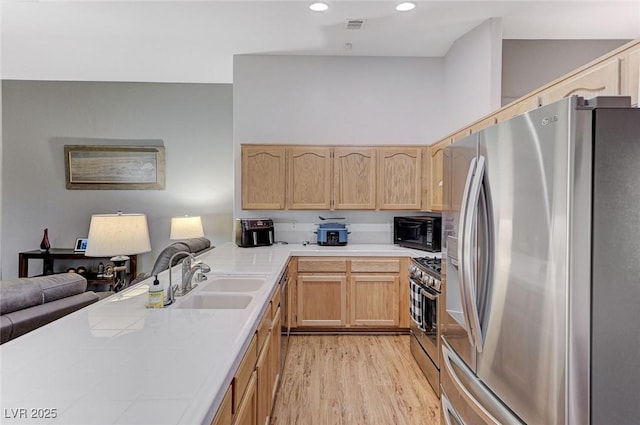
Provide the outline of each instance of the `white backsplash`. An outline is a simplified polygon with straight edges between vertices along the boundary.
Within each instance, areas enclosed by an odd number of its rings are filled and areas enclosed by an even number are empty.
[[[361,244],[384,244],[393,243],[393,223],[347,223],[348,237],[348,243]],[[316,243],[317,237],[315,233],[317,228],[317,223],[281,222],[274,222],[275,240],[291,243],[300,243],[306,241],[312,243]]]
[[[393,216],[404,216],[415,215],[415,212],[363,211],[241,211],[241,218],[271,218],[274,223],[275,240],[298,244],[307,241],[312,244],[317,242],[316,231],[318,224],[333,222],[346,224],[349,232],[348,243],[357,244],[393,244]],[[319,216],[326,217],[325,221],[321,220]]]

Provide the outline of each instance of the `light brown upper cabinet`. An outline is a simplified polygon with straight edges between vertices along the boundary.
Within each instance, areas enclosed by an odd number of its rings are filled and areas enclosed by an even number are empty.
[[[618,57],[614,57],[564,80],[560,80],[555,84],[542,92],[541,97],[543,106],[560,99],[574,95],[578,95],[587,98],[608,95],[612,96],[620,94],[620,61]]]
[[[258,145],[242,145],[242,209],[339,210],[421,210],[423,188],[422,175],[424,147],[415,146],[382,147],[358,146]]]
[[[636,107],[638,106],[638,97],[640,93],[640,45],[626,53],[622,56],[621,83],[621,95],[630,95],[632,99],[631,104]]]
[[[420,210],[422,202],[421,196],[422,190],[422,147],[403,147],[399,148],[387,147],[382,147],[377,149],[379,154],[378,191],[378,208],[386,210]]]
[[[451,144],[451,138],[447,138],[431,146],[429,150],[430,160],[430,165],[431,179],[430,177],[431,188],[429,192],[430,196],[429,209],[433,211],[443,211],[445,207],[445,201],[443,179],[443,173],[445,157],[444,154],[444,149]]]
[[[287,148],[288,171],[287,176],[287,205],[288,209],[305,210],[328,210],[331,206],[332,169],[331,156],[332,148],[319,146],[296,146]]]
[[[334,147],[334,186],[333,209],[366,210],[372,210],[376,208],[376,180],[377,172],[376,167],[377,163],[376,148],[370,147]]]
[[[269,145],[242,145],[242,209],[285,209],[285,147]]]

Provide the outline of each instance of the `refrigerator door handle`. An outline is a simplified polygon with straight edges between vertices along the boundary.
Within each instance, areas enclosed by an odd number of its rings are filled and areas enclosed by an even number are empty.
[[[477,158],[475,156],[470,162],[462,198],[459,225],[459,231],[458,258],[459,264],[458,271],[458,275],[460,286],[460,294],[461,306],[467,331],[467,335],[472,346],[475,346],[472,331],[468,307],[466,305],[466,298],[465,294],[467,293],[466,287],[467,283],[465,279],[466,274],[464,269],[466,253],[466,249],[464,243],[467,230],[465,227],[468,208],[468,203],[470,190],[473,180],[474,173],[476,169]]]
[[[463,266],[461,267],[464,275],[465,303],[470,322],[470,334],[472,334],[472,343],[478,352],[482,352],[483,342],[483,338],[476,301],[476,290],[477,282],[475,270],[472,261],[472,252],[476,250],[474,227],[477,221],[479,197],[481,192],[485,166],[485,157],[481,155],[478,158],[472,184],[469,190],[468,205],[471,208],[466,213],[462,246],[466,248],[466,252],[462,260]]]
[[[441,395],[441,403],[442,415],[445,421],[445,425],[466,425],[459,416],[452,405],[445,393],[443,392]],[[453,419],[453,423],[451,419]]]
[[[466,402],[468,406],[472,408],[475,413],[480,416],[485,424],[503,425],[488,411],[483,406],[464,385],[452,365],[452,362],[456,364],[458,370],[465,374],[466,365],[462,364],[462,361],[455,358],[451,350],[443,343],[442,348],[444,366],[453,383],[460,395]],[[473,380],[474,376],[466,376],[467,380]]]

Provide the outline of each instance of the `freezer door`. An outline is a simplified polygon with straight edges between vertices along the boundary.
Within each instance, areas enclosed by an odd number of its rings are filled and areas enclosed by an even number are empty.
[[[442,423],[449,425],[521,425],[522,423],[504,404],[489,391],[445,341],[442,345],[441,386],[441,414],[443,419]]]
[[[572,136],[572,99],[568,99],[533,111],[485,130],[479,142],[479,155],[485,159],[484,191],[486,205],[481,207],[487,224],[480,237],[485,238],[490,250],[486,269],[481,271],[487,278],[476,292],[484,298],[478,300],[483,332],[483,346],[477,357],[477,374],[480,380],[526,423],[551,425],[564,423],[565,413],[564,385],[566,348],[568,225],[567,221],[569,168],[569,141]]]

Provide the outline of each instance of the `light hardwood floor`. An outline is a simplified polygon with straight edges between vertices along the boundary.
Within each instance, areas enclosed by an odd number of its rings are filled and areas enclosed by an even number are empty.
[[[274,407],[270,425],[438,425],[440,421],[439,401],[410,353],[408,335],[307,335],[291,337],[288,354],[280,387]]]

